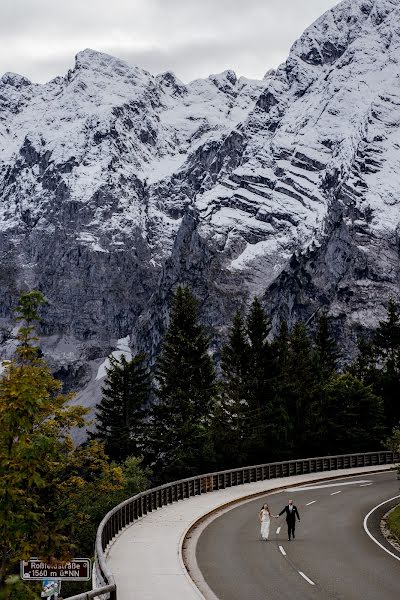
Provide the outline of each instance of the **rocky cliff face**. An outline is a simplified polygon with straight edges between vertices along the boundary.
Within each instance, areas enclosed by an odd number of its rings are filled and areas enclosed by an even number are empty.
[[[399,260],[400,106],[400,5],[398,0],[346,0],[312,25],[294,45],[286,62],[259,82],[237,77],[230,71],[185,85],[169,72],[156,77],[111,57],[88,50],[77,55],[75,69],[43,86],[9,72],[0,79],[0,285],[4,356],[11,351],[14,342],[9,327],[10,311],[19,289],[35,286],[43,290],[49,301],[43,332],[45,351],[70,388],[89,383],[83,396],[89,404],[97,392],[91,382],[105,356],[116,347],[116,340],[130,335],[131,345],[154,352],[164,327],[168,300],[176,283],[189,283],[201,300],[203,318],[214,330],[217,345],[235,309],[245,305],[254,293],[260,295],[275,319],[308,319],[323,306],[327,308],[340,338],[351,353],[358,329],[373,327],[384,312],[386,298],[400,296]]]

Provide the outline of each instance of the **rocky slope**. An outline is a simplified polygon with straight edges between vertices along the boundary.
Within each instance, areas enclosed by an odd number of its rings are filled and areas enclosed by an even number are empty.
[[[116,340],[129,335],[131,346],[154,352],[164,327],[169,296],[176,283],[189,283],[202,301],[203,319],[213,327],[217,344],[235,308],[242,306],[255,294],[261,295],[277,324],[280,318],[308,319],[323,306],[327,308],[340,338],[351,353],[358,330],[372,328],[383,314],[387,296],[400,297],[399,260],[400,98],[400,2],[396,0],[346,0],[313,24],[293,46],[286,62],[259,82],[238,78],[230,71],[184,85],[171,72],[156,76],[106,55],[87,50],[77,55],[75,69],[45,85],[35,85],[20,76],[8,73],[0,79],[0,285],[4,356],[14,346],[8,318],[19,288],[39,286],[49,300],[43,334],[46,353],[70,388],[89,384],[84,393],[85,401],[92,404],[99,389],[92,382],[104,357],[117,346]]]

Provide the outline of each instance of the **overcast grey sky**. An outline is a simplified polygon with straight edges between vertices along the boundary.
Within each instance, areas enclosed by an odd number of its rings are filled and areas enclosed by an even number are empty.
[[[32,81],[43,82],[64,73],[73,66],[75,53],[87,47],[112,54],[155,73],[169,69],[175,72],[184,82],[232,68],[240,75],[261,78],[267,70],[286,59],[290,46],[303,30],[325,11],[337,4],[339,0],[0,0],[0,75],[6,71],[13,71],[29,77]]]

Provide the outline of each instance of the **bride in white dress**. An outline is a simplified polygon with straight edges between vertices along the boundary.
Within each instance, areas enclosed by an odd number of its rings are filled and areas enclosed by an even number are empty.
[[[261,538],[265,541],[267,541],[269,537],[270,527],[270,521],[271,517],[277,518],[276,516],[271,514],[270,510],[267,504],[264,504],[259,513],[259,518],[261,525]]]

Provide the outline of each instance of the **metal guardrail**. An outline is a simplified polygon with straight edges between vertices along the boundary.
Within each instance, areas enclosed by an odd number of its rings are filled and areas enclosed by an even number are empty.
[[[108,597],[112,600],[116,600],[116,584],[110,585],[101,587],[103,588],[98,588],[94,590],[75,595],[66,599],[67,600],[88,600],[98,598]]]
[[[117,600],[117,590],[113,575],[109,570],[106,563],[106,553],[108,545],[123,529],[144,517],[148,513],[183,499],[240,485],[253,483],[259,481],[302,474],[309,474],[327,471],[359,467],[392,464],[400,460],[400,454],[391,452],[376,452],[322,457],[272,463],[207,474],[185,479],[153,488],[138,494],[115,507],[106,515],[100,524],[97,532],[95,550],[94,580],[98,587],[92,591],[70,597],[65,600],[89,600],[97,598],[105,600]]]

